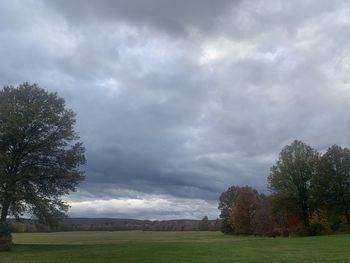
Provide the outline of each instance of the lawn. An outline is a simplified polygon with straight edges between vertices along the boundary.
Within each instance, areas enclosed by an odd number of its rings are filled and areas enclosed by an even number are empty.
[[[124,262],[131,263],[136,262],[147,263],[154,262],[171,263],[202,262],[200,263],[211,262],[217,263],[224,262],[350,262],[350,235],[337,235],[317,237],[295,238],[258,238],[225,236],[218,232],[147,232],[130,231],[126,232],[72,232],[50,233],[34,233],[14,234],[15,245],[12,252],[0,253],[0,263],[31,263],[54,262],[60,263],[79,262]]]

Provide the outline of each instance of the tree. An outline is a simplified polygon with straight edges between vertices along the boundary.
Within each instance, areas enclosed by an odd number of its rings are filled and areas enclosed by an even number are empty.
[[[283,148],[275,165],[271,168],[271,172],[268,178],[269,189],[273,193],[288,200],[288,204],[294,206],[298,215],[305,227],[309,227],[310,205],[310,183],[312,178],[315,174],[319,155],[317,151],[300,141],[295,140],[291,145],[288,145]]]
[[[258,192],[254,189],[248,186],[240,188],[239,192],[235,201],[232,205],[232,208],[230,216],[230,223],[237,234],[253,234],[255,231],[255,225],[256,213],[258,209],[260,204],[260,200]]]
[[[282,228],[294,231],[297,230],[302,223],[299,214],[299,210],[295,204],[295,199],[288,196],[286,194],[281,193],[275,194],[269,196],[270,207],[272,215],[276,225]]]
[[[85,163],[84,150],[82,143],[78,142],[79,137],[74,130],[75,115],[71,109],[67,109],[64,100],[55,93],[50,93],[34,84],[23,83],[17,87],[7,86],[0,90],[0,207],[1,211],[0,222],[5,222],[9,214],[18,217],[26,213],[30,213],[39,219],[42,223],[52,224],[64,216],[68,208],[67,204],[61,200],[61,196],[76,190],[77,185],[84,179],[84,172],[78,168]]]
[[[275,221],[271,216],[271,212],[270,199],[263,194],[259,194],[257,190],[249,186],[240,187],[236,186],[232,186],[226,191],[221,194],[220,198],[219,209],[221,209],[222,226],[221,231],[227,234],[248,234],[267,235],[271,235],[275,226]]]
[[[0,251],[7,251],[11,250],[12,246],[12,241],[11,228],[8,224],[2,223],[0,221]]]
[[[267,196],[261,193],[258,197],[258,203],[257,208],[254,215],[254,234],[259,235],[270,236],[274,236],[274,230],[277,225],[276,223],[276,219],[272,216],[271,197]]]
[[[334,214],[343,216],[348,224],[350,223],[350,150],[333,144],[321,158],[318,167],[318,171],[312,182],[313,193],[315,198],[315,202],[323,209],[329,212],[329,215]]]
[[[210,228],[210,224],[209,220],[207,216],[204,216],[200,223],[199,224],[199,230],[202,231],[208,231]]]
[[[231,186],[224,192],[220,195],[218,209],[221,211],[220,216],[221,220],[222,218],[221,231],[226,234],[232,233],[235,231],[230,223],[230,218],[232,210],[233,205],[238,195],[241,188],[238,186]]]

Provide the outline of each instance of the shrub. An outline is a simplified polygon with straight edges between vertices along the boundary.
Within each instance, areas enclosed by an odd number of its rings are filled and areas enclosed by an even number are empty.
[[[289,237],[290,235],[290,230],[288,228],[282,227],[278,227],[280,228],[274,228],[273,232],[272,230],[272,235],[270,236],[275,237]]]
[[[0,223],[0,251],[7,251],[11,250],[12,246],[12,240],[11,229],[9,225],[5,223]]]
[[[333,232],[335,232],[339,230],[341,226],[342,222],[338,217],[332,217],[330,220],[330,227]]]
[[[339,233],[349,234],[350,232],[350,225],[342,223],[339,225],[339,227],[337,231]]]
[[[283,228],[282,232],[282,236],[285,237],[289,237],[290,233],[290,230],[286,228]]]
[[[308,228],[303,227],[299,227],[294,229],[293,228],[292,235],[292,236],[303,237],[309,236],[309,233]]]
[[[325,228],[322,224],[318,223],[314,223],[316,224],[311,224],[307,230],[308,230],[308,235],[311,236],[317,236],[321,235],[325,233]]]

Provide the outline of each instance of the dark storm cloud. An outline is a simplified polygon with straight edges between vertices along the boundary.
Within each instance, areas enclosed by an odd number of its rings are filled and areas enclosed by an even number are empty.
[[[138,27],[151,26],[171,34],[186,34],[194,30],[209,30],[214,29],[217,24],[220,23],[220,16],[235,5],[238,1],[226,0],[222,0],[219,4],[210,0],[190,0],[192,1],[182,0],[175,1],[169,0],[155,0],[141,1],[133,0],[129,1],[117,0],[105,0],[99,1],[89,0],[65,1],[51,1],[54,8],[60,10],[71,23],[79,25],[93,23],[97,21],[105,20],[114,22],[129,23],[134,26]]]
[[[322,151],[333,142],[350,147],[350,140],[347,135],[350,128],[349,115],[346,109],[350,99],[349,83],[350,47],[350,5],[345,1],[174,1],[105,1],[2,1],[0,11],[0,85],[15,84],[25,81],[34,82],[63,96],[77,114],[77,128],[87,149],[87,178],[77,193],[68,198],[72,205],[72,215],[92,215],[130,217],[165,218],[178,217],[199,218],[206,214],[216,217],[216,201],[220,193],[232,184],[248,184],[266,192],[266,177],[281,148],[295,139],[300,139]],[[113,206],[120,212],[111,212]]]

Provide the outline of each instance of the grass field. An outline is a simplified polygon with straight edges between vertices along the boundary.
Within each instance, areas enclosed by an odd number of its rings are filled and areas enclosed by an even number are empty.
[[[258,238],[225,236],[218,232],[146,232],[131,231],[127,232],[72,232],[50,233],[34,233],[14,234],[15,245],[12,252],[0,253],[0,263],[30,263],[55,262],[59,263],[80,262],[125,262],[129,263],[136,262],[144,263],[155,262],[169,263],[174,262],[178,263],[195,262],[212,262],[216,263],[225,262],[350,262],[350,235],[338,235],[317,237],[295,238]]]

